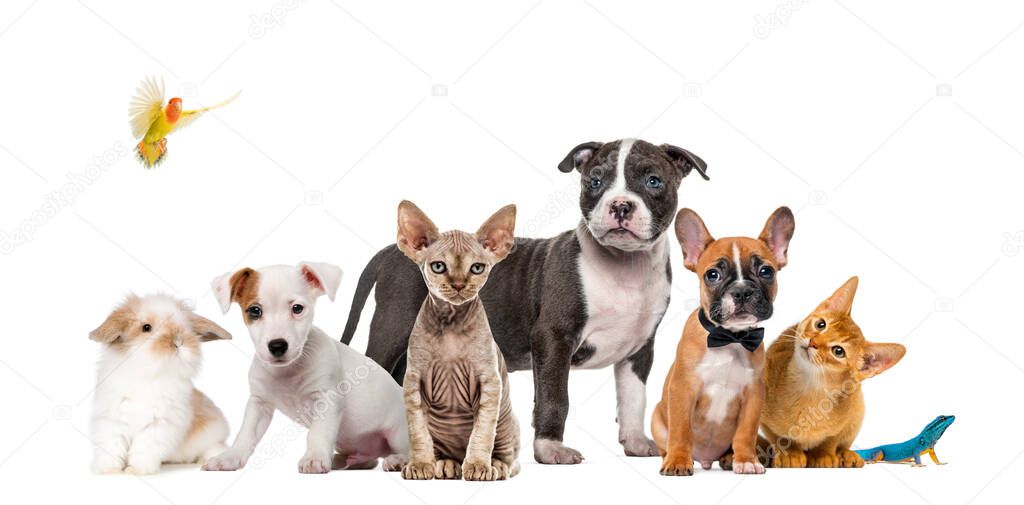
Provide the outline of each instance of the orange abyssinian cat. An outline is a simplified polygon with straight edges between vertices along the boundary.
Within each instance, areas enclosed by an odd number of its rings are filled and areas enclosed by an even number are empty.
[[[880,374],[898,362],[905,355],[905,347],[899,344],[868,342],[851,316],[851,309],[859,278],[853,277],[822,303],[804,320],[786,330],[767,350],[765,370],[766,401],[761,416],[761,430],[771,447],[771,466],[778,468],[850,468],[863,466],[864,461],[849,448],[860,429],[864,414],[864,402],[860,384],[865,379]]]

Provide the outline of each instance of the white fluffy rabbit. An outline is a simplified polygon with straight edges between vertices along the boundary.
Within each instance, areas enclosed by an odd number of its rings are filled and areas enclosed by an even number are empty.
[[[125,472],[147,474],[158,471],[162,463],[200,463],[226,449],[225,442],[229,427],[224,416],[211,400],[193,386],[192,381],[199,371],[201,361],[200,342],[232,338],[228,332],[213,322],[195,314],[182,302],[166,295],[130,296],[99,326],[89,334],[90,339],[103,344],[94,399],[90,437],[95,445],[92,467],[97,474]]]

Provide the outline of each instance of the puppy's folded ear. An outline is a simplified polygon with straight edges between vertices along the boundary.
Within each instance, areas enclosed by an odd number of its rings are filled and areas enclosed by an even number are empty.
[[[315,296],[318,296],[326,294],[331,301],[334,301],[342,276],[342,270],[338,267],[334,265],[326,263],[310,262],[302,262],[298,266],[305,282],[312,289]]]
[[[573,148],[559,164],[558,168],[562,173],[567,173],[573,170],[579,170],[581,166],[591,159],[595,153],[596,153],[604,143],[592,141],[583,143]]]
[[[100,326],[89,333],[89,338],[94,341],[102,343],[110,343],[122,337],[124,333],[135,320],[134,313],[128,306],[132,301],[138,299],[132,294],[124,303],[113,311]]]
[[[773,252],[775,261],[778,268],[782,268],[787,264],[788,246],[794,232],[795,226],[795,220],[792,211],[787,207],[784,206],[777,209],[769,218],[759,238],[763,242],[768,245],[769,249]]]
[[[684,266],[691,271],[696,271],[696,266],[701,255],[706,248],[714,239],[708,231],[704,223],[697,213],[690,209],[684,208],[677,213],[675,221],[675,230],[677,238],[681,246],[684,257]]]
[[[418,261],[419,254],[439,237],[438,229],[430,219],[414,203],[404,199],[398,206],[398,227],[397,244],[400,250],[408,257],[414,261]]]
[[[660,147],[681,172],[683,177],[686,177],[695,168],[704,180],[710,180],[706,173],[707,165],[702,158],[685,149],[668,144],[662,144]]]
[[[192,313],[189,318],[192,331],[198,334],[201,342],[205,342],[217,340],[228,340],[232,339],[232,335],[226,330],[212,321],[196,314]]]
[[[240,293],[247,289],[255,288],[257,280],[258,273],[254,270],[250,268],[244,268],[234,272],[228,272],[214,279],[211,283],[211,288],[223,313],[227,313],[230,308],[231,301],[238,301]]]
[[[510,253],[514,245],[514,233],[516,214],[516,206],[511,204],[502,208],[489,218],[479,229],[476,233],[476,239],[500,261]]]

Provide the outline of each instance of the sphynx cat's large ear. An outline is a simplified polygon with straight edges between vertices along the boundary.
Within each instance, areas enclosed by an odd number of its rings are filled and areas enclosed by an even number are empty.
[[[435,225],[416,205],[409,201],[403,199],[398,208],[398,226],[397,245],[404,254],[415,261],[418,261],[419,254],[438,238],[439,233]]]
[[[506,257],[514,246],[514,233],[516,213],[516,206],[510,204],[500,209],[485,222],[476,233],[476,239],[500,261]]]

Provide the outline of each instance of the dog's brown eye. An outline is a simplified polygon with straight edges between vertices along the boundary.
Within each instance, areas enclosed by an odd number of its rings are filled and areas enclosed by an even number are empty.
[[[252,305],[247,310],[247,314],[251,320],[257,320],[261,317],[262,313],[262,309],[256,305]]]
[[[826,323],[823,319],[819,319],[815,324],[815,328],[819,330],[824,330],[826,327]]]
[[[302,313],[304,309],[304,306],[299,304],[294,304],[291,308],[293,314],[298,315]]]
[[[149,332],[152,330],[152,326],[151,325],[147,323],[142,326],[142,331],[145,332]]]
[[[470,272],[474,274],[481,274],[483,273],[485,269],[485,265],[482,263],[473,263],[470,268]]]
[[[832,351],[834,355],[838,358],[844,358],[846,355],[845,350],[843,347],[836,345],[831,348]]]

